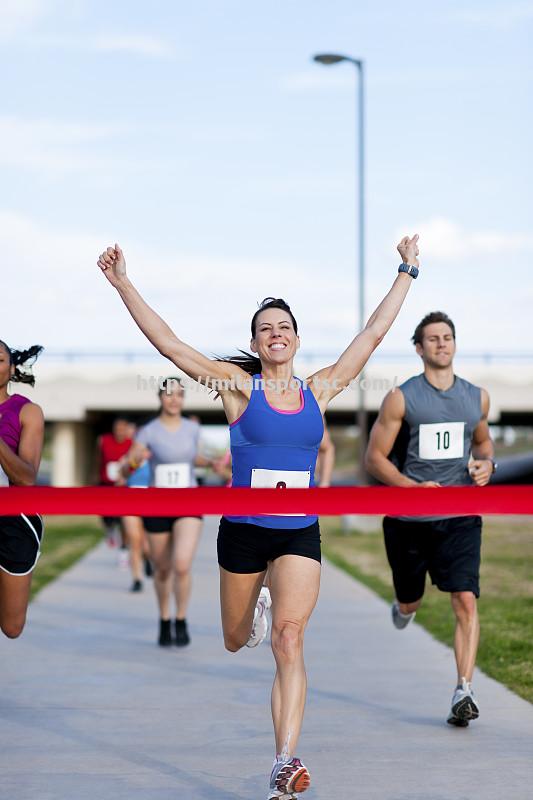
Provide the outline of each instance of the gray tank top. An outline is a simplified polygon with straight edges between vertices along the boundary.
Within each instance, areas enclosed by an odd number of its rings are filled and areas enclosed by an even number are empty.
[[[426,378],[423,373],[410,379],[400,386],[405,399],[406,448],[398,466],[402,473],[417,482],[436,481],[445,486],[468,485],[472,484],[468,468],[473,433],[482,416],[480,388],[456,376],[452,387],[445,391],[437,389]],[[422,521],[433,518],[416,518]]]
[[[198,423],[183,417],[179,428],[175,431],[169,431],[157,417],[139,430],[135,439],[150,449],[151,485],[171,488],[195,487],[197,483],[194,474],[194,461],[197,456],[200,427]],[[163,468],[169,466],[168,470]]]

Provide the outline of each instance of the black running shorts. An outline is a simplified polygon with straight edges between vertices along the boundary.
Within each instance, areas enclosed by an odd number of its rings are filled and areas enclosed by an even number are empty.
[[[172,527],[175,522],[179,520],[189,518],[202,520],[203,516],[190,515],[185,516],[169,517],[144,517],[142,518],[145,529],[149,533],[167,533],[172,531]]]
[[[232,522],[222,517],[220,523],[217,544],[219,565],[227,571],[235,573],[258,573],[266,570],[269,562],[283,555],[296,555],[306,557],[321,562],[321,541],[318,521],[307,527],[299,529],[273,529],[252,524]]]
[[[17,516],[0,516],[0,569],[10,574],[20,576],[26,575],[32,571],[40,555],[40,546],[44,530],[42,518],[38,515],[26,515],[22,514]]]
[[[404,604],[414,602],[423,597],[427,572],[430,576],[433,584],[445,592],[471,591],[478,598],[480,593],[479,578],[482,522],[480,516],[464,516],[433,521],[401,520],[385,516],[383,524],[386,551],[393,575],[393,580],[397,599]]]

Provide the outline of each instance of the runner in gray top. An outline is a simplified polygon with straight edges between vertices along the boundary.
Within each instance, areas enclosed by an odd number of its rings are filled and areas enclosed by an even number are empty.
[[[432,312],[421,321],[414,332],[413,341],[424,365],[424,374],[413,377],[386,396],[370,436],[366,457],[366,469],[381,482],[393,486],[419,486],[486,485],[496,466],[493,460],[493,446],[488,428],[489,397],[486,391],[454,375],[453,360],[456,348],[454,323],[444,312]],[[436,517],[385,517],[383,522],[387,555],[392,571],[396,597],[392,607],[393,622],[397,629],[405,628],[422,602],[427,572],[440,590],[450,593],[456,624],[454,641],[458,680],[447,722],[458,727],[465,727],[480,714],[471,686],[479,639],[478,613],[481,517],[440,516]]]
[[[191,569],[202,527],[202,517],[180,516],[178,506],[173,517],[151,517],[142,519],[149,536],[151,558],[154,568],[154,584],[159,605],[160,619],[159,646],[169,646],[174,642],[178,646],[189,645],[190,639],[186,619],[187,610],[191,592]],[[162,383],[158,394],[161,405],[159,416],[140,429],[129,455],[130,468],[135,470],[147,456],[151,467],[151,485],[160,488],[184,488],[196,486],[194,466],[210,466],[211,462],[197,455],[200,425],[183,417],[181,413],[184,399],[184,391],[179,378],[167,378]],[[175,598],[176,610],[174,637],[172,637],[170,614],[170,601],[173,590]]]

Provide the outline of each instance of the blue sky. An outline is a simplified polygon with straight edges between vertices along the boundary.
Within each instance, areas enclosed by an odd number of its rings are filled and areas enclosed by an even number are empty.
[[[0,67],[5,77],[0,118],[0,244],[3,252],[1,338],[16,346],[38,341],[51,349],[144,349],[147,345],[94,265],[102,246],[118,240],[125,250],[132,279],[184,340],[216,353],[247,344],[249,320],[259,299],[270,294],[286,297],[300,322],[304,349],[341,351],[355,332],[357,297],[355,271],[355,76],[348,64],[325,68],[311,63],[314,52],[336,51],[365,59],[367,75],[367,306],[369,313],[391,284],[399,261],[394,244],[403,233],[420,232],[423,271],[382,350],[406,351],[415,322],[430,309],[443,308],[456,320],[461,348],[470,351],[533,351],[529,320],[533,303],[532,258],[532,55],[533,2],[368,3],[287,1],[264,4],[237,2],[101,2],[97,0],[3,0],[0,24]]]

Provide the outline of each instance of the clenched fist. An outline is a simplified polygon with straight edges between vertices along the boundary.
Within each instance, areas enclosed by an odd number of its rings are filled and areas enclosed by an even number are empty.
[[[419,235],[416,234],[411,238],[405,235],[397,246],[397,249],[401,256],[404,263],[413,266],[419,267],[419,262],[418,258],[419,252],[418,243]]]
[[[113,286],[117,287],[126,276],[126,264],[123,252],[116,242],[114,247],[108,247],[99,257],[97,263],[106,277]]]

